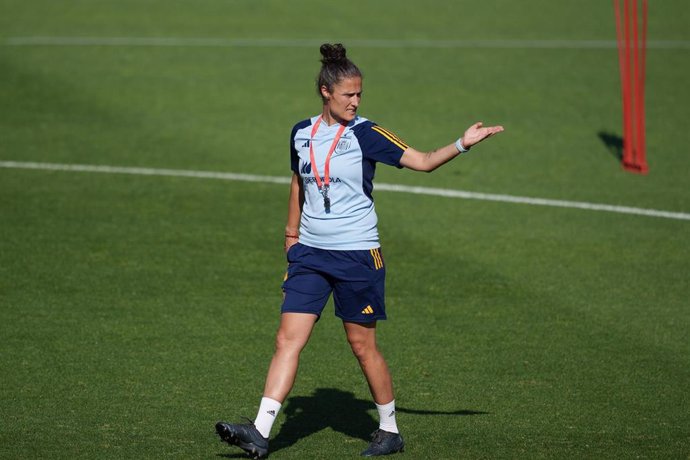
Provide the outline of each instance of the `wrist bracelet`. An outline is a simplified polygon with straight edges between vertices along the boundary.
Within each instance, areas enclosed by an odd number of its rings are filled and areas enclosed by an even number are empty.
[[[297,235],[285,234],[285,237],[288,238],[299,238],[299,235]]]
[[[462,143],[462,137],[455,142],[455,146],[458,150],[460,153],[464,153],[470,150],[468,149],[470,148],[465,148]]]

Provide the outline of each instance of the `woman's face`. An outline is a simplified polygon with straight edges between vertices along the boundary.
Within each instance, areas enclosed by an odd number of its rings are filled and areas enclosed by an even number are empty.
[[[321,87],[321,92],[325,100],[330,116],[336,121],[342,123],[348,123],[356,117],[356,113],[361,100],[362,92],[362,81],[361,77],[346,78],[335,84],[331,92],[324,86]]]

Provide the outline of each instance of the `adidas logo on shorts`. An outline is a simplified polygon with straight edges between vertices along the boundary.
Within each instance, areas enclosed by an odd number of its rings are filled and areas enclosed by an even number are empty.
[[[369,305],[361,311],[361,313],[366,315],[373,314],[374,312],[373,308]]]

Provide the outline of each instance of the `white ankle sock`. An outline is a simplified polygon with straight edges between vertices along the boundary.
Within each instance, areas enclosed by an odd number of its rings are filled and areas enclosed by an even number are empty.
[[[376,404],[380,419],[379,428],[385,431],[393,433],[399,433],[397,426],[395,415],[395,400],[383,405]]]
[[[260,405],[254,424],[264,438],[268,438],[273,424],[282,405],[277,401],[266,397],[262,397]]]

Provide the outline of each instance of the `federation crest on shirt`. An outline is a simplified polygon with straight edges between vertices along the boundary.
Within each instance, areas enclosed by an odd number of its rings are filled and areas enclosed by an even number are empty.
[[[351,148],[352,142],[352,140],[348,138],[341,138],[338,142],[336,146],[335,151],[337,153],[343,153],[347,151]]]

